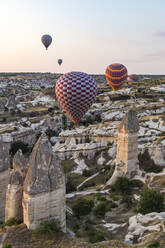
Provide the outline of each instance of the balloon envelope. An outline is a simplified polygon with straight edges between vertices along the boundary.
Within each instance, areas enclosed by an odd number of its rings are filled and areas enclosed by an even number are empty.
[[[58,59],[58,64],[61,65],[63,61],[61,60],[63,59]]]
[[[128,72],[127,74],[127,70],[125,66],[121,64],[116,63],[114,64],[109,65],[106,69],[105,76],[106,74],[106,79],[107,81],[114,91],[118,90],[125,81],[126,83]]]
[[[128,82],[135,82],[139,81],[139,76],[135,74],[130,74],[132,75],[128,75]]]
[[[57,99],[62,108],[66,111],[66,113],[71,120],[75,123],[79,123],[80,119],[82,118],[89,108],[94,102],[96,98],[97,92],[97,85],[94,79],[89,75],[85,73],[81,72],[72,72],[64,74],[60,77],[56,84],[55,90]]]
[[[52,37],[50,35],[46,34],[42,36],[41,39],[42,42],[46,49],[47,49],[52,42]]]

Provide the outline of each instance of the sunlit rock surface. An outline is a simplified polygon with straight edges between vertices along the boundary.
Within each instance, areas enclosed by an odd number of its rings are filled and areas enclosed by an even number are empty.
[[[52,147],[45,134],[43,133],[34,147],[30,158],[28,171],[24,183],[23,202],[23,206],[24,222],[28,227],[30,229],[34,229],[39,225],[41,221],[50,219],[55,218],[59,220],[62,230],[65,231],[66,229],[65,204],[65,182],[64,177],[59,161],[55,156],[52,151]]]

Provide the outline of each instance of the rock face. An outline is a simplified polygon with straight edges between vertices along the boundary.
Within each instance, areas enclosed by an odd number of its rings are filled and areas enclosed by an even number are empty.
[[[134,176],[137,172],[139,168],[138,165],[138,137],[139,125],[138,120],[136,116],[136,112],[132,109],[127,112],[127,113],[124,117],[119,126],[118,133],[117,150],[116,163],[116,167],[113,175],[109,181],[106,183],[109,185],[113,184],[119,176],[125,176],[123,175],[130,177]]]
[[[45,134],[43,134],[39,139],[34,148],[30,158],[28,171],[24,182],[23,203],[23,208],[24,222],[29,229],[34,229],[39,226],[40,222],[50,219],[55,218],[59,220],[62,230],[66,232],[65,203],[65,184],[64,175],[61,168],[59,161],[55,156],[52,150],[52,147]]]
[[[129,222],[128,234],[125,237],[125,241],[128,243],[132,243],[136,240],[138,242],[140,242],[144,240],[146,236],[153,232],[165,232],[165,226],[164,228],[165,218],[165,212],[160,212],[162,213],[151,213],[144,215],[140,214],[130,217]]]
[[[165,164],[164,151],[164,147],[162,147],[156,146],[151,153],[151,157],[154,161],[156,165],[163,166],[164,168]]]
[[[10,110],[14,110],[16,107],[17,104],[14,93],[12,96],[11,94],[7,102],[5,107],[9,108],[7,109]]]
[[[9,150],[7,146],[0,140],[0,221],[4,221],[5,219],[5,211],[6,193],[7,187],[9,180],[9,167],[10,163],[9,158]]]
[[[6,195],[6,201],[5,216],[5,220],[7,220],[10,218],[14,218],[21,221],[23,220],[22,198],[23,192],[23,181],[24,181],[27,169],[27,163],[23,155],[21,150],[18,150],[13,159],[13,169],[10,174],[10,178]]]
[[[5,109],[4,105],[1,99],[0,104],[0,113],[3,113]]]

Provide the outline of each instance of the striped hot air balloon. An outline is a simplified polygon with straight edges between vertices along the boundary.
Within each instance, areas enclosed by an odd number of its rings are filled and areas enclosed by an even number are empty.
[[[97,85],[94,79],[89,75],[85,73],[81,72],[71,72],[63,75],[59,78],[56,84],[55,90],[57,99],[62,108],[63,108],[68,116],[73,122],[75,125],[79,123],[80,120],[85,114],[89,108],[94,102],[97,94]]]
[[[125,66],[121,64],[117,63],[109,65],[106,69],[105,76],[106,74],[106,79],[107,81],[114,91],[118,90],[127,79],[127,70]]]

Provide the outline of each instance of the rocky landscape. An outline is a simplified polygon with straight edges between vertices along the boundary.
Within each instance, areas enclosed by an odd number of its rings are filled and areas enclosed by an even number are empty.
[[[60,75],[47,73],[48,74],[28,74],[4,75],[0,77],[0,212],[1,227],[0,236],[1,248],[4,243],[11,243],[12,247],[124,247],[165,247],[165,209],[163,205],[165,180],[165,78],[149,78],[136,82],[126,82],[122,89],[114,93],[106,83],[104,75],[94,75],[98,88],[98,93],[96,101],[81,121],[79,128],[73,129],[73,125],[60,108],[56,99],[54,88],[57,80]],[[34,229],[39,228],[42,221],[54,219],[58,220],[61,231],[50,238],[34,238]],[[149,206],[141,206],[143,195],[151,197]],[[156,201],[162,202],[162,206],[153,206]]]

